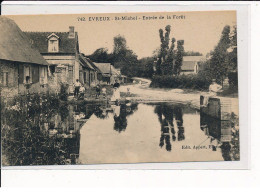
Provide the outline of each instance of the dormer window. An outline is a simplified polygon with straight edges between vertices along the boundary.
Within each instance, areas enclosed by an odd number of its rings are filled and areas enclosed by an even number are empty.
[[[51,34],[48,38],[48,51],[51,52],[59,52],[59,37],[53,33],[54,34]]]

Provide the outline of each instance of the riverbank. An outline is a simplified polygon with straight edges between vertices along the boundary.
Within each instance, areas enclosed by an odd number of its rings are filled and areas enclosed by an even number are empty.
[[[140,78],[142,81],[137,84],[132,85],[128,86],[121,86],[120,89],[121,93],[125,95],[129,89],[130,93],[131,94],[136,96],[132,97],[128,97],[130,101],[145,102],[171,102],[184,104],[188,104],[193,107],[197,109],[201,108],[200,107],[200,97],[201,95],[205,95],[208,93],[205,91],[188,90],[178,89],[171,89],[153,88],[149,88],[150,80],[145,80],[147,79]],[[238,106],[238,98],[236,97],[227,97],[219,96],[220,100],[230,101],[230,111],[237,115],[239,114]]]
[[[209,94],[207,91],[202,91],[190,89],[181,89],[159,88],[149,88],[151,81],[143,78],[134,78],[136,84],[126,85],[121,85],[120,89],[121,99],[122,101],[129,100],[135,102],[139,102],[143,103],[150,102],[170,102],[182,104],[187,104],[196,109],[200,109],[200,96]],[[110,99],[113,94],[113,90],[112,86],[108,85],[104,85],[100,88],[105,87],[107,92],[106,98],[102,94],[96,99],[96,88],[87,88],[85,96],[84,101],[88,103],[97,103],[106,102]],[[238,101],[238,97],[230,95],[231,96],[217,96],[221,100],[230,103],[230,111],[237,115],[239,114],[238,106],[239,108]],[[74,97],[71,97],[74,102]]]
[[[88,101],[94,102],[98,102],[107,101],[105,100],[110,99],[113,94],[113,87],[110,85],[101,85],[100,90],[100,94],[101,95],[97,96],[96,87],[87,88],[84,95],[84,99],[78,100],[73,96],[69,96],[68,99],[71,102]],[[102,88],[105,88],[106,90],[106,95],[103,95],[102,92]]]

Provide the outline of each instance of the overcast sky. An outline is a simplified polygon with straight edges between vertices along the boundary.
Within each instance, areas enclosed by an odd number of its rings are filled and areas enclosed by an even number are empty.
[[[139,58],[151,56],[154,50],[160,46],[159,30],[160,28],[164,29],[166,25],[171,25],[171,31],[170,38],[174,37],[178,40],[183,39],[185,51],[198,51],[205,55],[209,52],[214,49],[220,38],[221,33],[225,25],[236,25],[236,11],[213,11],[211,12],[184,12],[162,13],[143,13],[139,14],[133,13],[121,14],[92,14],[88,15],[84,14],[78,15],[49,15],[27,16],[7,16],[14,20],[23,31],[42,31],[53,32],[68,31],[69,26],[74,26],[79,35],[79,41],[80,51],[88,55],[92,53],[98,48],[105,47],[112,51],[113,49],[113,37],[119,34],[124,36],[126,39],[128,47],[134,51],[138,56]],[[115,16],[130,16],[134,17],[136,16],[141,19],[135,20],[121,21],[115,21]],[[101,16],[110,17],[110,21],[89,21],[89,17],[97,17]],[[165,19],[147,20],[142,20],[143,16],[164,16]],[[185,16],[185,19],[166,19],[167,15],[171,16],[176,15],[181,16],[181,15]],[[85,21],[78,21],[78,17],[85,17]]]

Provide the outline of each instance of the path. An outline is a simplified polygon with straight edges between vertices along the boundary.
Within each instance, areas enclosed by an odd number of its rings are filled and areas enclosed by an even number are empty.
[[[130,90],[130,93],[136,95],[135,97],[131,97],[132,100],[141,101],[152,101],[156,102],[165,101],[170,101],[178,103],[190,104],[192,106],[196,108],[200,108],[200,95],[204,95],[208,93],[206,92],[200,92],[196,91],[187,93],[184,90],[180,89],[169,89],[153,88],[149,88],[150,83],[151,81],[147,79],[141,78],[133,78],[139,82],[140,83],[138,83],[131,85],[124,85],[120,87],[120,91],[123,92],[127,92],[127,88],[131,89]],[[218,97],[222,100],[229,100],[231,103],[231,112],[233,112],[238,115],[238,98],[224,97]]]

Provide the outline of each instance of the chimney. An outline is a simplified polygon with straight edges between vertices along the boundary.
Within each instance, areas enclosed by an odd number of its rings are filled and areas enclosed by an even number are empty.
[[[69,36],[67,37],[71,38],[75,38],[74,26],[69,26]]]

